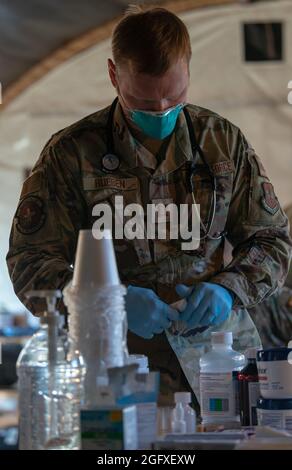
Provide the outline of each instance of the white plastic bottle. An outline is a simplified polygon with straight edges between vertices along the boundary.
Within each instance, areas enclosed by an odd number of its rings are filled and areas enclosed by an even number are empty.
[[[172,420],[172,431],[176,433],[194,433],[196,430],[196,414],[194,410],[190,406],[191,398],[191,394],[188,392],[175,392],[175,401],[176,405],[173,411]]]
[[[245,356],[242,354],[233,350],[232,347],[233,339],[232,332],[213,332],[211,336],[212,349],[200,358],[200,387],[201,409],[202,423],[206,428],[210,428],[222,425],[230,428],[240,426],[240,420],[239,411],[236,405],[236,396],[234,384],[234,376],[233,372],[241,370],[245,364]]]
[[[182,434],[186,433],[186,424],[183,405],[180,401],[179,403],[177,403],[173,411],[172,418],[172,432]]]
[[[149,393],[147,382],[147,375],[152,374],[149,370],[148,358],[147,356],[136,354],[138,355],[129,355],[128,364],[137,364],[138,368],[136,373],[140,375],[140,379],[136,383],[135,389],[136,393],[135,401],[137,416],[137,429],[138,433],[137,437],[138,443],[137,449],[144,450],[151,449],[151,444],[157,439],[157,403],[153,396],[153,393]]]

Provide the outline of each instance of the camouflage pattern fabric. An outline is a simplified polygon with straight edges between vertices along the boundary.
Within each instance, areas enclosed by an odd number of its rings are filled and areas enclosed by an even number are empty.
[[[281,288],[281,290],[259,304],[249,310],[250,315],[256,325],[261,337],[262,343],[264,348],[279,347],[287,346],[288,342],[292,340],[292,289],[288,287]]]
[[[200,205],[202,222],[206,225],[210,216],[212,197],[212,180],[198,153],[193,156],[185,117],[183,111],[179,115],[175,130],[164,146],[164,153],[158,160],[149,149],[146,138],[137,140],[130,131],[118,103],[113,118],[113,135],[118,167],[112,171],[105,168],[103,158],[107,151],[107,137],[106,128],[109,106],[54,134],[45,146],[28,179],[24,182],[18,207],[13,220],[7,263],[16,294],[32,313],[39,315],[44,307],[36,300],[27,301],[24,296],[27,290],[63,288],[71,278],[79,229],[91,228],[96,218],[92,216],[92,208],[98,203],[106,203],[113,207],[115,195],[123,196],[124,204],[141,203],[146,213],[146,204],[157,201],[191,204],[190,177],[192,182],[194,200]],[[202,281],[219,283],[232,291],[235,296],[234,312],[256,305],[283,285],[288,270],[291,248],[287,219],[281,208],[261,161],[238,128],[227,120],[212,111],[193,105],[187,105],[195,133],[216,182],[217,192],[216,212],[210,235],[214,237],[223,232],[234,247],[232,263],[223,267],[224,237],[217,240],[203,238],[197,250],[181,251],[181,240],[113,240],[121,279],[125,285],[131,284],[151,288],[168,304],[179,299],[174,288],[177,283],[192,285]],[[177,358],[164,333],[148,341],[128,332],[128,345],[130,353],[142,353],[148,355],[151,369],[161,371],[161,403],[167,403],[172,392],[190,388]],[[189,169],[192,161],[195,170],[191,175]]]
[[[287,346],[288,342],[292,339],[292,265],[291,265],[285,282],[285,286],[274,294],[249,310],[251,316],[259,331],[264,348],[279,347]],[[291,205],[284,209],[290,224],[290,234],[292,234],[292,205]]]

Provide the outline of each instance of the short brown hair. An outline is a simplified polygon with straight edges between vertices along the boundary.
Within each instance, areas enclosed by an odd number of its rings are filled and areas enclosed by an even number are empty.
[[[191,56],[191,47],[189,34],[185,24],[181,21],[179,17],[166,9],[156,7],[152,8],[133,5],[128,8],[124,16],[116,26],[113,33],[112,42],[112,47],[113,59],[117,65],[121,65],[130,62],[137,73],[143,73],[155,76],[161,75],[169,69],[170,65],[180,58],[186,57],[186,59],[189,63]]]

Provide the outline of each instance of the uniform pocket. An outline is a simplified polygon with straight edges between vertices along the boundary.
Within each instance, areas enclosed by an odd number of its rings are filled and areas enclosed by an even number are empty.
[[[224,230],[232,194],[233,177],[233,173],[228,173],[228,174],[214,177],[214,183],[216,191],[214,196],[213,183],[211,176],[207,174],[199,174],[192,176],[193,190],[194,199],[196,204],[200,204],[200,214],[201,220],[206,228],[211,225],[210,235],[215,237],[220,235]],[[204,236],[204,231],[201,226],[201,236]],[[215,213],[213,217],[214,208],[215,204]]]
[[[129,219],[135,218],[135,213],[132,215],[124,215],[125,208],[131,204],[138,204],[143,209],[141,198],[140,184],[138,178],[131,176],[126,178],[109,175],[111,176],[92,176],[83,178],[83,188],[88,206],[90,226],[96,229],[100,227],[101,223],[100,217],[103,217],[103,209],[105,209],[106,213],[110,220],[106,219],[108,227],[112,229],[114,247],[122,280],[126,280],[129,272],[140,264],[145,264],[151,260],[148,243],[146,239],[141,240],[136,238],[130,239],[125,232],[125,227]],[[146,229],[144,216],[143,218],[145,230]]]
[[[114,218],[115,212],[115,196],[122,196],[123,204],[128,204],[132,202],[137,202],[137,198],[139,195],[139,183],[136,177],[123,178],[111,175],[95,176],[90,175],[83,177],[83,188],[88,208],[88,219],[93,223],[93,217],[92,212],[94,207],[98,204],[106,204],[110,207]]]

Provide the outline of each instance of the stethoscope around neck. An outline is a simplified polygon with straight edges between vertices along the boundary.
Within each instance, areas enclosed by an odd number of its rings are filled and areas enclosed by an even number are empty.
[[[224,231],[216,236],[211,236],[210,234],[215,217],[217,200],[217,191],[216,180],[207,162],[204,154],[200,146],[197,141],[190,115],[185,106],[183,110],[186,120],[191,144],[193,159],[189,164],[190,168],[188,174],[189,182],[189,186],[191,189],[193,203],[196,205],[193,192],[194,193],[192,177],[195,171],[195,158],[197,151],[204,164],[210,177],[212,184],[212,210],[206,225],[203,222],[200,217],[200,225],[204,232],[204,235],[200,236],[200,240],[208,238],[214,240],[222,239],[225,235]],[[120,161],[115,154],[113,131],[113,124],[114,114],[118,101],[118,96],[112,103],[110,108],[106,126],[107,140],[107,151],[102,160],[106,158],[115,160],[116,161]],[[114,170],[118,168],[118,166],[114,168]]]

